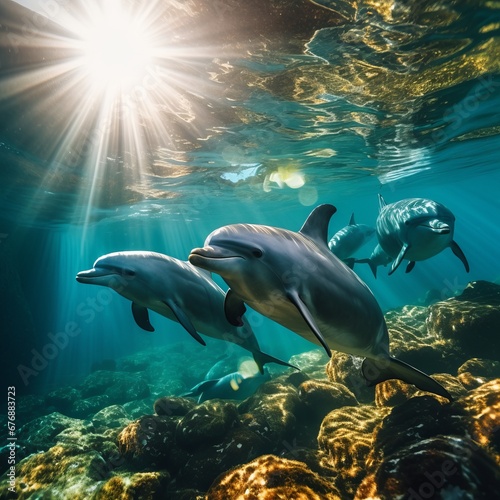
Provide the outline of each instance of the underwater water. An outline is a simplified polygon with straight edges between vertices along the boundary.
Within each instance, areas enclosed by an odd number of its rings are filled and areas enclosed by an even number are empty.
[[[14,453],[2,442],[1,498],[119,498],[257,498],[265,484],[274,498],[366,498],[493,498],[500,489],[499,407],[500,319],[499,215],[500,153],[500,4],[474,0],[404,1],[215,0],[94,2],[75,0],[2,2],[0,6],[0,304],[3,339],[2,379],[15,399],[0,424],[17,439]],[[206,346],[199,345],[180,323],[150,310],[151,333],[134,322],[130,300],[105,286],[89,286],[74,279],[79,272],[92,269],[99,256],[122,251],[158,252],[183,261],[218,227],[247,222],[298,231],[316,206],[332,203],[337,209],[328,226],[328,240],[351,220],[376,228],[380,194],[388,204],[409,198],[425,198],[441,203],[455,215],[454,238],[469,262],[470,272],[448,246],[406,273],[407,260],[389,276],[390,267],[379,266],[376,278],[367,263],[355,263],[354,272],[368,286],[387,319],[391,353],[430,375],[440,374],[439,382],[453,395],[453,404],[393,380],[368,389],[348,354],[333,353],[331,362],[320,347],[249,307],[245,315],[263,352],[300,368],[301,372],[269,363],[267,373],[246,392],[196,399],[182,396],[207,379],[218,379],[239,369],[251,353],[222,340],[205,337]],[[375,234],[351,256],[367,260],[378,242]],[[272,470],[289,479],[272,487]],[[225,292],[229,285],[215,272],[211,277]],[[15,482],[9,474],[10,457],[15,459]],[[228,471],[238,465],[241,485]],[[251,463],[263,475],[252,479]],[[168,290],[179,300],[180,290]]]

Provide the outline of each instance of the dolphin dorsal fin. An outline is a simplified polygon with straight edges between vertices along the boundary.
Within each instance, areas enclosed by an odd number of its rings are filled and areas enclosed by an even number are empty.
[[[327,244],[328,227],[331,216],[336,212],[337,208],[330,204],[322,204],[317,207],[311,212],[299,232],[315,241],[318,244],[323,245]]]
[[[379,211],[381,211],[386,205],[386,203],[384,199],[381,194],[378,194],[379,206]]]
[[[357,224],[355,222],[354,213],[352,213],[349,223],[349,225],[353,225]]]

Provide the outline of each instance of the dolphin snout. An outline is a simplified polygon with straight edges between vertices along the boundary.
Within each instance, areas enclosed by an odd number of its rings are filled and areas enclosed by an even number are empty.
[[[429,221],[427,225],[431,228],[430,229],[439,234],[449,234],[451,231],[450,225],[440,220],[436,219]]]
[[[92,283],[93,279],[98,278],[103,276],[107,276],[111,274],[109,270],[99,269],[94,268],[92,269],[78,272],[76,276],[76,280],[81,283]]]

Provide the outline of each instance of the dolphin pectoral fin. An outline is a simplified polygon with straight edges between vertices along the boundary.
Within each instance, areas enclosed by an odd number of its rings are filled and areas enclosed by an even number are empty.
[[[322,204],[317,207],[311,212],[299,232],[313,240],[320,246],[327,246],[328,225],[331,217],[337,210],[333,205],[327,204]]]
[[[169,301],[164,301],[165,304],[171,309],[177,320],[192,337],[202,345],[206,346],[206,343],[203,339],[198,333],[188,317],[184,312],[175,302]]]
[[[453,252],[462,262],[467,272],[470,270],[469,265],[464,253],[463,252],[459,246],[455,241],[452,241],[450,245],[451,248]]]
[[[328,356],[331,357],[332,355],[331,351],[322,334],[316,324],[309,310],[300,298],[296,290],[286,292],[287,297],[298,310],[301,315],[317,339],[321,344],[324,348]]]
[[[258,367],[261,374],[264,374],[264,370],[263,368],[265,364],[270,363],[275,363],[284,366],[292,368],[299,371],[301,369],[297,367],[279,359],[265,353],[261,351],[252,352],[254,360]]]
[[[408,273],[412,271],[415,266],[416,262],[414,261],[410,261],[407,266],[405,272]]]
[[[382,195],[378,194],[379,206],[379,211],[381,211],[386,205],[386,203]]]
[[[149,317],[148,309],[145,307],[139,305],[132,301],[132,313],[135,321],[138,326],[143,329],[147,331],[151,332],[155,331],[153,326],[150,324]]]
[[[231,325],[238,327],[244,325],[242,318],[243,315],[246,311],[246,307],[243,301],[236,294],[232,289],[229,289],[225,295],[224,306],[224,310],[226,318]]]
[[[388,274],[391,275],[398,268],[405,256],[409,248],[409,244],[404,244],[395,260],[393,262],[390,270]]]
[[[398,379],[413,385],[422,390],[436,394],[451,401],[454,399],[443,386],[427,375],[408,364],[401,361],[395,358],[387,357],[388,358],[378,359],[365,358],[362,364],[362,373],[369,386],[372,386],[389,379]]]

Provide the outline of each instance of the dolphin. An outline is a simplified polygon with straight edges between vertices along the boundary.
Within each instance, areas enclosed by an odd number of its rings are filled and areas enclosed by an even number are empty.
[[[216,379],[205,380],[195,386],[187,392],[181,395],[181,397],[193,397],[198,396],[198,403],[217,398],[222,399],[229,399],[244,400],[253,394],[260,385],[270,379],[269,373],[265,370],[263,374],[257,374],[249,375],[238,371],[226,375],[220,378]]]
[[[425,374],[409,365],[390,356],[388,331],[380,306],[366,284],[348,267],[329,250],[327,243],[328,222],[337,209],[333,205],[325,204],[314,208],[299,232],[262,225],[244,224],[228,225],[215,230],[207,237],[204,247],[192,249],[188,261],[199,267],[219,274],[230,287],[225,297],[225,310],[228,320],[235,325],[240,324],[247,305],[310,341],[322,346],[330,357],[332,349],[364,358],[361,372],[370,385],[392,378],[397,378],[415,385],[421,389],[438,394],[451,400],[451,396],[441,385]]]
[[[434,201],[422,198],[414,198],[404,199],[388,205],[379,193],[379,202],[380,210],[376,224],[377,235],[380,246],[393,260],[389,275],[395,271],[404,259],[410,261],[406,269],[407,273],[411,271],[415,265],[415,261],[425,260],[438,254],[447,247],[451,248],[453,252],[462,262],[467,272],[469,272],[469,265],[463,251],[453,239],[455,218],[451,211],[441,204]]]
[[[107,254],[97,259],[92,269],[79,272],[76,277],[77,282],[109,287],[132,302],[132,314],[138,326],[147,331],[155,331],[149,320],[148,308],[163,316],[180,323],[189,334],[202,345],[207,345],[199,333],[221,340],[226,340],[242,347],[251,352],[261,372],[265,363],[274,362],[281,365],[294,367],[285,362],[266,354],[261,351],[257,340],[249,324],[243,321],[237,326],[230,324],[224,314],[224,292],[212,279],[209,273],[195,267],[189,263],[163,254],[145,251],[125,251]]]
[[[328,245],[333,254],[345,263],[351,268],[353,267],[355,260],[351,258],[354,253],[361,248],[364,244],[368,242],[375,233],[375,229],[367,225],[361,224],[356,224],[353,212],[350,219],[349,224],[337,232],[330,240]]]
[[[379,243],[372,252],[369,258],[365,259],[357,259],[353,262],[358,263],[365,263],[369,264],[371,270],[375,278],[377,277],[377,269],[379,265],[385,266],[394,260],[382,249]]]

